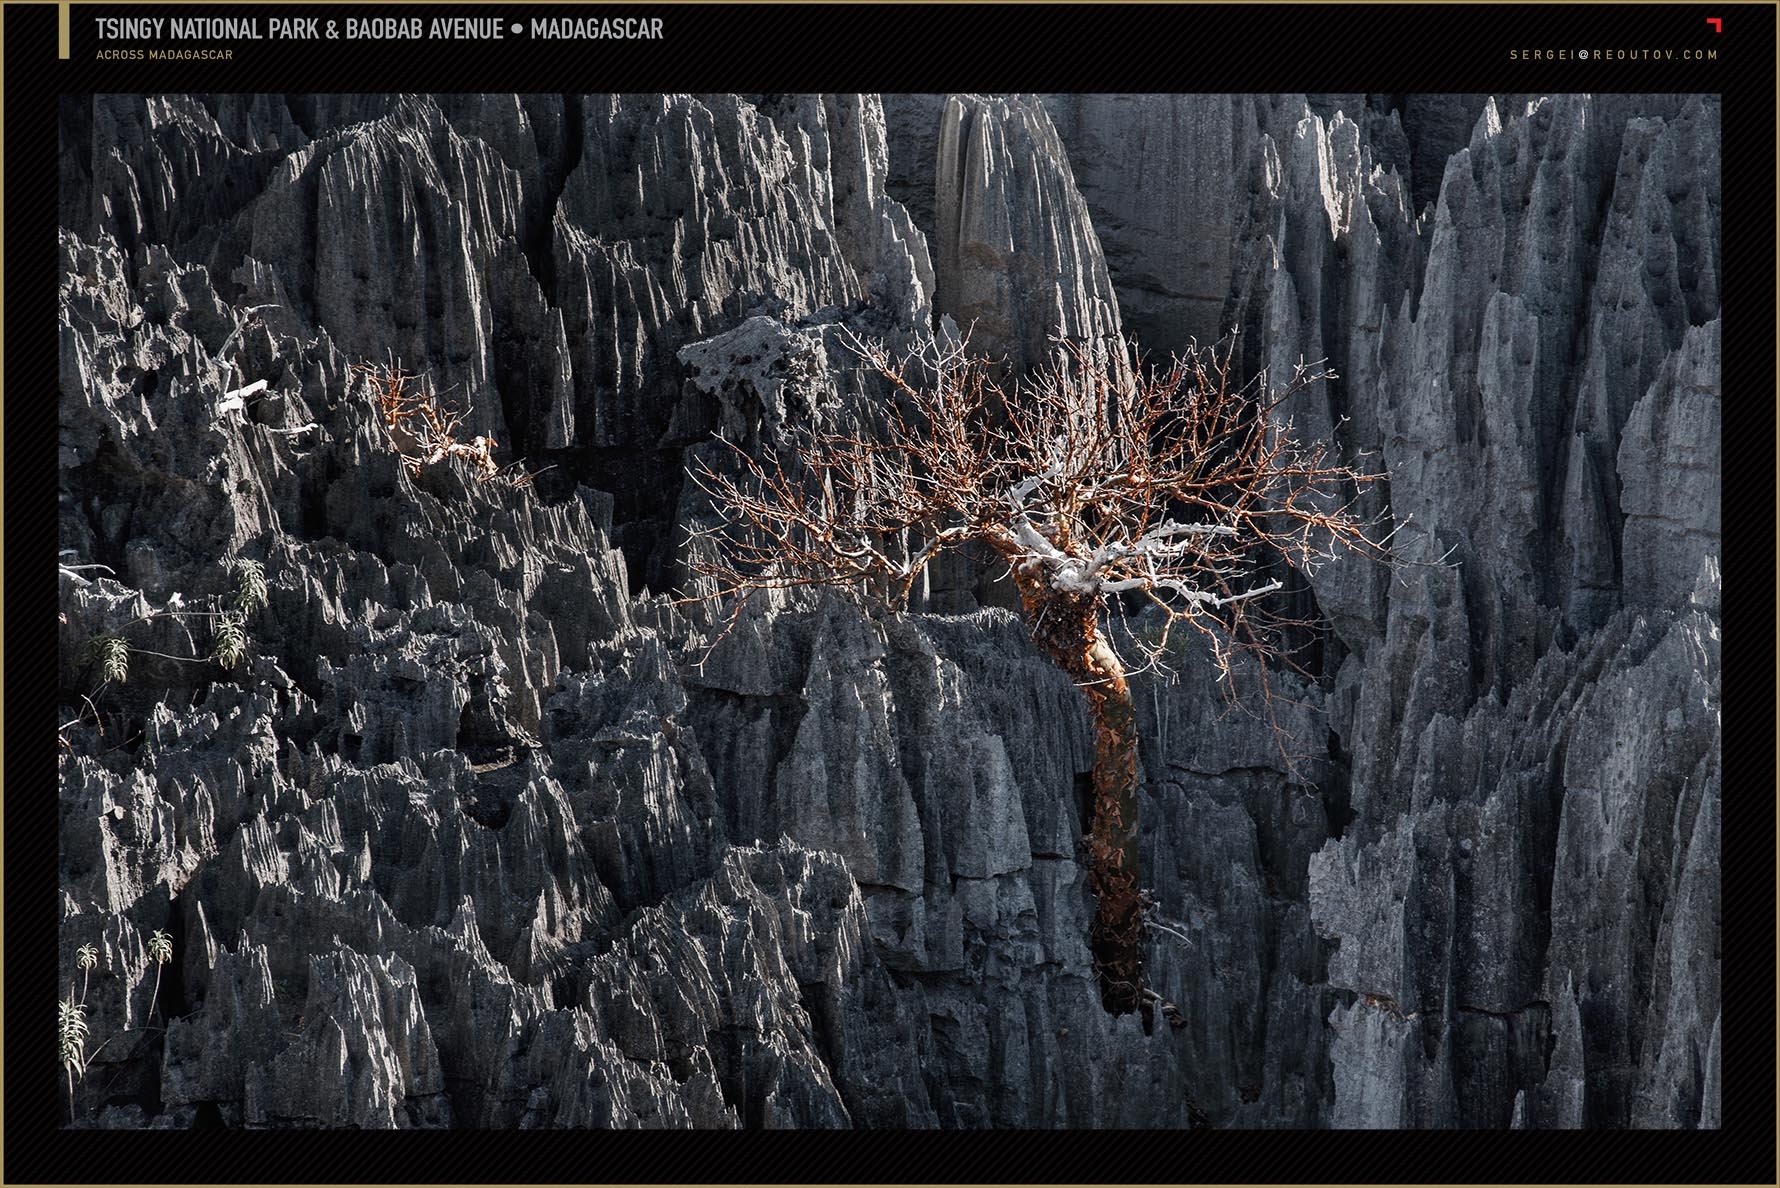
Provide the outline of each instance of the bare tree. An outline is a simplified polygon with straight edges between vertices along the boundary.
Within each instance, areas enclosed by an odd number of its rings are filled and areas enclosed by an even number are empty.
[[[1177,624],[1203,632],[1227,677],[1234,654],[1247,651],[1268,660],[1280,655],[1278,629],[1286,622],[1264,596],[1281,589],[1281,562],[1305,572],[1343,548],[1382,555],[1352,501],[1372,476],[1330,458],[1326,444],[1297,442],[1280,406],[1328,373],[1302,366],[1282,385],[1232,380],[1232,350],[1199,350],[1154,369],[1123,340],[1106,346],[1062,345],[1053,364],[1023,382],[1007,383],[995,363],[971,356],[965,346],[930,348],[894,362],[880,346],[852,343],[868,367],[888,380],[895,397],[871,431],[802,430],[778,448],[767,442],[751,453],[732,443],[731,467],[695,465],[693,479],[712,497],[719,519],[694,546],[700,598],[733,598],[732,624],[751,591],[811,585],[866,585],[899,611],[925,566],[941,551],[974,543],[987,546],[1007,564],[1036,644],[1083,689],[1096,729],[1091,828],[1086,840],[1088,880],[1098,903],[1090,940],[1105,1009],[1116,1015],[1150,1007],[1143,969],[1144,898],[1139,881],[1136,716],[1125,668],[1100,620],[1123,596],[1146,600],[1160,610],[1161,632],[1139,647],[1159,661]]]

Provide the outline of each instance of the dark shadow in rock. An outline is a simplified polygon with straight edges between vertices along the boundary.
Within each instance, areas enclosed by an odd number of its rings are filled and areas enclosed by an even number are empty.
[[[530,766],[509,759],[488,765],[473,765],[476,779],[472,789],[458,800],[464,813],[483,827],[498,830],[508,823],[514,803],[523,792]]]

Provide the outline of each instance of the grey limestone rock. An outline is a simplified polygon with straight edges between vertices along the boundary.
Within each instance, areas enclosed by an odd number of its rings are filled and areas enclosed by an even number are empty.
[[[1159,349],[1181,350],[1191,338],[1208,344],[1218,339],[1233,267],[1232,255],[1238,203],[1246,203],[1246,178],[1237,172],[1235,97],[1227,95],[1047,95],[1044,102],[1058,128],[1100,240],[1115,287],[1122,324],[1139,341]]]
[[[1017,370],[1047,359],[1054,338],[1096,339],[1119,332],[1119,309],[1096,232],[1071,171],[1068,156],[1043,104],[1034,97],[1003,98],[949,95],[941,113],[935,183],[937,309],[972,331],[972,346],[992,354],[1006,354]]]
[[[70,96],[60,110],[58,546],[76,570],[59,583],[58,985],[90,942],[100,954],[87,995],[98,1054],[73,1103],[82,1124],[425,1127],[792,1126],[1717,1126],[1722,1118],[1720,380],[1717,100],[1709,96],[449,96]],[[1193,646],[1137,676],[1151,980],[1179,1023],[1106,1017],[1093,984],[1080,834],[1093,737],[1081,694],[1035,650],[994,572],[966,557],[937,572],[911,615],[874,615],[840,594],[763,598],[711,649],[712,611],[662,597],[685,589],[686,531],[710,512],[685,472],[719,430],[748,449],[808,424],[869,424],[882,395],[844,353],[848,332],[910,346],[975,323],[978,345],[1036,363],[1053,336],[1134,332],[1163,352],[1234,331],[1243,375],[1325,358],[1337,377],[1294,398],[1296,425],[1389,479],[1359,495],[1414,566],[1331,562],[1287,597],[1319,620],[1269,719],[1251,665],[1227,688]],[[356,363],[393,358],[430,377],[531,481],[483,483],[459,461],[412,469],[392,453]],[[230,669],[208,658],[237,557],[263,564],[269,603],[245,619],[249,655]],[[134,648],[129,681],[98,690],[86,641],[116,631]],[[173,964],[150,960],[154,930],[174,938]]]

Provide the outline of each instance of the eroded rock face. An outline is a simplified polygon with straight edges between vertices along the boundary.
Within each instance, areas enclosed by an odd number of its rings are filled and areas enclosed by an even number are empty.
[[[75,1112],[98,1125],[405,1126],[1701,1126],[1720,1118],[1717,103],[1706,98],[1249,96],[520,96],[102,97],[62,105],[59,545],[81,570],[61,583],[61,721],[98,708],[66,731],[58,801],[63,979],[84,943],[100,953],[86,994],[98,1052]],[[650,594],[685,580],[685,529],[706,512],[683,472],[718,432],[751,448],[811,419],[865,418],[882,394],[850,364],[847,332],[911,344],[967,326],[1019,364],[1043,359],[1051,335],[1135,331],[1163,350],[1240,327],[1246,369],[1326,357],[1340,378],[1297,398],[1297,425],[1390,475],[1363,498],[1418,567],[1325,566],[1296,598],[1332,625],[1271,722],[1247,670],[1230,701],[1199,653],[1137,678],[1154,989],[1180,1009],[1181,1027],[1104,1015],[1089,966],[1079,786],[1093,750],[1083,701],[966,562],[935,576],[924,614],[874,620],[840,597],[772,599],[707,652],[705,612]],[[390,449],[355,363],[392,357],[430,376],[531,483],[482,482],[456,462],[410,470]],[[208,658],[240,557],[263,563],[269,604],[247,617],[248,658],[228,670]],[[134,648],[128,682],[96,691],[86,641],[116,631]],[[165,967],[147,949],[157,928],[176,946]]]
[[[1034,97],[950,96],[941,111],[934,190],[937,308],[971,331],[973,348],[1007,357],[1016,370],[1034,366],[1049,357],[1054,337],[1094,340],[1119,332],[1118,306],[1094,226],[1076,186],[1064,147],[1043,104]]]
[[[1453,561],[1381,592],[1343,563],[1312,580],[1350,653],[1337,674],[1330,724],[1352,760],[1353,827],[1312,861],[1311,908],[1325,934],[1341,941],[1329,980],[1387,1005],[1333,1053],[1338,1121],[1419,1125],[1698,1124],[1711,1091],[1702,1081],[1717,1002],[1715,929],[1682,940],[1685,966],[1714,972],[1689,981],[1679,1015],[1650,1022],[1653,951],[1616,946],[1601,934],[1639,914],[1612,908],[1615,925],[1563,902],[1570,848],[1613,850],[1614,813],[1599,797],[1627,796],[1663,828],[1624,845],[1660,866],[1645,934],[1697,896],[1683,872],[1701,804],[1715,801],[1719,703],[1716,604],[1717,510],[1717,419],[1716,216],[1715,109],[1703,101],[1655,104],[1666,116],[1631,114],[1613,101],[1560,96],[1532,101],[1511,119],[1486,104],[1467,146],[1449,159],[1436,206],[1412,226],[1400,181],[1371,164],[1351,122],[1301,119],[1285,173],[1282,260],[1267,307],[1267,349],[1275,361],[1326,355],[1342,375],[1301,425],[1351,417],[1348,442],[1381,446],[1404,551]],[[1629,1053],[1641,1025],[1681,1029],[1694,1060],[1686,1087]],[[1559,1108],[1550,1074],[1586,1059],[1592,1071]],[[1293,224],[1294,192],[1319,201],[1328,218]],[[1586,977],[1563,969],[1573,944],[1596,953]],[[1383,595],[1382,639],[1356,620]],[[1586,902],[1608,903],[1612,876],[1601,866]],[[1610,794],[1598,792],[1605,754],[1621,755]],[[1585,828],[1575,816],[1592,798],[1602,810]],[[1333,268],[1324,253],[1345,248],[1348,269]],[[1420,281],[1402,268],[1426,253]],[[1395,247],[1417,233],[1420,251]]]
[[[1247,201],[1248,179],[1233,168],[1238,160],[1233,106],[1241,100],[1227,95],[1046,95],[1044,104],[1056,122],[1105,251],[1125,329],[1143,343],[1170,350],[1183,349],[1191,338],[1210,343],[1220,337],[1220,322],[1229,291],[1238,203]]]

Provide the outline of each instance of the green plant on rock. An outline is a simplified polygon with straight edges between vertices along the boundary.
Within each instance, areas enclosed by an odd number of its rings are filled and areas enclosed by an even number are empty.
[[[83,972],[83,979],[81,1001],[85,1002],[89,985],[90,972],[98,963],[98,952],[95,946],[89,943],[80,947],[77,951],[77,965]]]
[[[172,959],[173,951],[171,937],[166,933],[157,929],[152,934],[147,947],[149,957],[156,962],[156,973],[153,991],[151,992],[150,1019],[158,1006],[158,989],[162,967]]]
[[[133,654],[187,663],[213,662],[225,669],[236,669],[249,656],[250,642],[246,624],[252,615],[268,605],[269,591],[262,562],[238,557],[227,563],[233,586],[228,596],[212,598],[213,605],[222,603],[218,610],[175,610],[181,603],[175,594],[167,607],[144,614],[90,638],[81,650],[80,663],[91,670],[98,686],[127,683]],[[178,655],[153,650],[130,643],[125,634],[141,625],[161,618],[206,621],[211,625],[211,648],[204,655]]]
[[[77,1079],[83,1079],[92,1063],[107,1046],[128,1036],[162,1031],[166,1028],[146,1027],[127,1028],[108,1037],[89,1052],[86,1045],[91,1034],[86,1001],[89,983],[83,981],[79,998],[75,998],[75,986],[71,978],[68,999],[59,1001],[58,1028],[59,1057],[67,1075],[70,1098],[70,1121],[75,1119],[75,1084]],[[152,932],[146,944],[146,954],[155,967],[155,977],[151,993],[149,1019],[159,1009],[158,998],[162,969],[174,956],[173,940],[167,932],[157,929]],[[76,964],[86,978],[99,962],[99,950],[89,942],[76,949]]]
[[[130,648],[120,635],[107,633],[90,638],[83,650],[83,662],[93,666],[101,684],[124,683],[128,680]]]
[[[72,984],[69,999],[58,1001],[58,1036],[59,1058],[64,1067],[68,1081],[70,1118],[72,1123],[75,1109],[74,1084],[77,1072],[84,1077],[85,1069],[85,1045],[89,1030],[85,1015],[85,1003],[74,1000]]]
[[[247,617],[268,604],[268,589],[263,565],[258,561],[238,557],[232,562],[236,584],[233,601],[235,610]]]
[[[244,627],[240,621],[230,615],[223,615],[214,624],[213,646],[210,657],[225,669],[232,669],[238,666],[247,655],[248,641]]]

